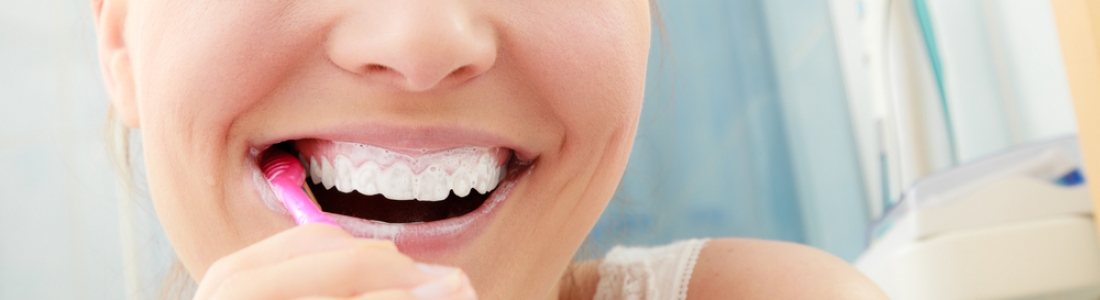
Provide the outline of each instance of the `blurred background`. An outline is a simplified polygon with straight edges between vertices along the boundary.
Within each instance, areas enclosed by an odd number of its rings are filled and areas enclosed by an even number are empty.
[[[598,257],[614,244],[654,245],[692,237],[743,237],[785,240],[818,247],[853,262],[872,244],[872,225],[901,201],[906,189],[930,175],[1024,145],[1073,135],[1077,131],[1051,4],[1043,0],[663,0],[659,2],[667,37],[654,36],[644,110],[634,151],[619,191],[579,256]],[[90,11],[87,0],[0,1],[0,170],[0,290],[0,299],[139,299],[153,296],[174,257],[144,193],[122,194],[103,143],[108,102],[100,78]]]

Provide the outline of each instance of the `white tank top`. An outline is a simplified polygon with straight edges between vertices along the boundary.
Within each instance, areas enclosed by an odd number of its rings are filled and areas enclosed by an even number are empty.
[[[707,239],[691,239],[657,247],[627,247],[617,246],[610,250],[598,268],[600,278],[594,300],[685,300],[690,280],[697,258]]]

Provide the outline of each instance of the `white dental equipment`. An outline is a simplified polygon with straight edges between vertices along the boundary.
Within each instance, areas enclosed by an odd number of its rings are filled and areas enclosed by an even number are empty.
[[[895,299],[1100,299],[1100,245],[1087,188],[1080,174],[1081,159],[1076,138],[1064,138],[1020,148],[948,170],[919,181],[905,192],[901,201],[872,226],[873,243],[855,265]]]

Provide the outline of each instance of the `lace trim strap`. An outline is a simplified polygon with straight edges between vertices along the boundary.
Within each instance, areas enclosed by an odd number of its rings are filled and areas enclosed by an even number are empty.
[[[708,239],[691,239],[657,247],[615,247],[608,253],[598,269],[600,278],[594,300],[685,300],[690,281],[698,256]]]

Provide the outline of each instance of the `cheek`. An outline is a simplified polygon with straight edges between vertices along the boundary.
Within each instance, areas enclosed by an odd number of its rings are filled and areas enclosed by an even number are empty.
[[[298,63],[317,54],[328,18],[313,16],[309,19],[300,17],[305,10],[291,6],[300,2],[286,1],[271,5],[252,5],[245,1],[204,1],[183,5],[159,5],[153,2],[142,7],[149,23],[136,25],[138,50],[134,58],[140,112],[144,128],[149,129],[191,124],[202,124],[204,128],[174,128],[188,130],[221,130],[225,132],[235,118],[245,110],[255,105],[276,87],[282,84]],[[317,14],[322,7],[309,10],[310,14]],[[225,136],[211,132],[200,136]]]
[[[539,213],[543,222],[561,228],[566,240],[576,240],[578,244],[591,228],[610,199],[626,166],[641,110],[650,40],[648,6],[638,7],[628,1],[606,0],[564,0],[559,1],[523,1],[523,18],[501,27],[508,30],[500,32],[509,65],[519,70],[535,93],[564,130],[559,147],[539,159],[545,162],[532,180],[554,198],[531,205],[530,211]]]
[[[529,76],[538,82],[534,87],[547,98],[547,104],[574,136],[581,132],[590,132],[605,128],[604,134],[633,124],[640,113],[648,55],[650,34],[648,6],[645,1],[566,1],[566,3],[525,3],[528,7],[526,20],[507,25],[511,31],[502,32],[506,41],[516,41],[505,46],[514,49],[512,53],[520,66]]]
[[[202,270],[215,259],[244,245],[234,229],[243,223],[255,228],[280,228],[266,225],[273,222],[268,215],[244,214],[256,203],[243,201],[223,201],[240,198],[238,186],[224,183],[243,177],[241,168],[248,150],[244,136],[233,132],[242,114],[255,108],[275,88],[285,83],[289,75],[303,61],[315,54],[326,24],[319,22],[310,23],[295,15],[296,8],[258,5],[245,9],[233,6],[248,5],[249,1],[161,2],[140,0],[131,26],[131,45],[144,155],[150,191],[165,229],[185,264],[194,270]],[[241,215],[267,219],[250,219]]]

